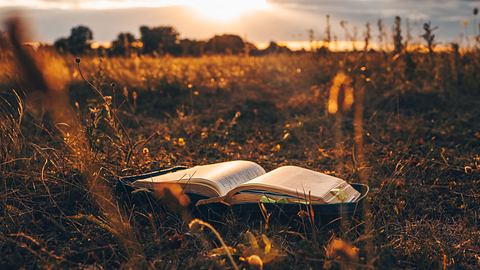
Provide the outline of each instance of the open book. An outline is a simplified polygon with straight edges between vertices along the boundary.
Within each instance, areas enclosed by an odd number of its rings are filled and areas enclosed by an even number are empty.
[[[162,175],[151,177],[147,176],[132,183],[133,186],[155,190],[159,186],[171,184],[180,184],[185,192],[202,196],[208,199],[198,201],[196,205],[217,202],[231,204],[267,202],[324,204],[354,202],[362,195],[345,181],[338,178],[296,166],[283,166],[267,173],[261,166],[253,162],[238,160],[194,167]]]

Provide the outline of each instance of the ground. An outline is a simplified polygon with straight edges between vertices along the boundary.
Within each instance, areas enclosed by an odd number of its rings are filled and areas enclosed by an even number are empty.
[[[297,165],[337,176],[352,182],[366,182],[371,187],[366,216],[335,227],[312,224],[299,230],[272,219],[267,228],[264,223],[244,223],[229,217],[217,228],[240,268],[254,268],[257,264],[246,258],[254,254],[259,256],[266,269],[299,269],[324,267],[427,268],[450,268],[473,269],[480,267],[480,226],[479,222],[480,190],[480,85],[478,52],[425,54],[417,53],[394,55],[387,53],[328,53],[321,55],[274,55],[262,57],[232,56],[207,56],[199,58],[146,57],[126,58],[81,57],[78,67],[74,57],[37,52],[42,72],[52,87],[68,93],[68,105],[78,119],[87,139],[88,155],[96,170],[91,176],[77,157],[75,143],[56,121],[55,114],[66,108],[49,108],[54,105],[36,100],[26,77],[12,67],[12,54],[2,53],[3,71],[0,75],[2,99],[3,134],[1,138],[0,236],[1,268],[85,267],[94,266],[106,268],[135,267],[210,269],[232,268],[232,264],[219,247],[221,243],[207,227],[189,228],[191,216],[184,208],[181,214],[174,197],[135,206],[120,198],[107,196],[122,176],[179,165],[189,166],[238,159],[252,160],[271,170],[282,165]],[[117,213],[109,212],[101,198],[106,198],[122,210]],[[339,98],[333,100],[336,82],[339,86]],[[95,185],[88,179],[93,175],[98,177]],[[103,194],[91,189],[104,188]]]

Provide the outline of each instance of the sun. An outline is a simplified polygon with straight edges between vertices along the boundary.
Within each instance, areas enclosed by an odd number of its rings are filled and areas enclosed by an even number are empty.
[[[189,7],[196,13],[205,18],[210,20],[219,21],[228,21],[233,20],[243,15],[253,11],[264,10],[268,8],[267,0],[199,0],[192,0],[184,3]]]

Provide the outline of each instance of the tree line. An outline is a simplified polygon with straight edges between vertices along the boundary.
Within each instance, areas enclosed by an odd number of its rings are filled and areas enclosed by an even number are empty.
[[[69,53],[75,55],[80,55],[89,54],[97,52],[111,56],[153,55],[194,56],[200,56],[206,54],[237,54],[258,55],[283,52],[288,53],[292,52],[285,46],[281,46],[274,42],[270,42],[269,46],[266,49],[260,50],[253,44],[243,39],[237,35],[229,34],[217,35],[207,40],[179,39],[180,34],[173,26],[160,26],[154,27],[140,26],[140,38],[135,37],[131,32],[119,33],[116,39],[112,41],[110,47],[100,47],[93,50],[92,45],[94,36],[92,30],[85,26],[77,26],[72,28],[69,37],[63,37],[56,40],[53,45],[56,50],[61,53]]]

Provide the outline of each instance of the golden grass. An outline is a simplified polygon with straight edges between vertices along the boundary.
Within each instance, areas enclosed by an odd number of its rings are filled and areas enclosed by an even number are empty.
[[[82,57],[79,68],[74,58],[43,51],[27,51],[16,45],[16,52],[0,52],[2,94],[12,94],[1,106],[1,165],[2,186],[0,195],[3,227],[0,236],[4,244],[0,248],[6,259],[5,266],[78,267],[101,265],[105,267],[209,268],[248,267],[255,268],[376,267],[444,267],[475,268],[478,264],[478,186],[479,182],[478,125],[479,67],[478,52],[469,52],[459,56],[446,52],[436,54],[432,65],[424,54],[412,54],[417,67],[412,67],[404,57],[377,53],[334,53],[321,56],[303,55],[275,55],[263,57],[213,56],[194,58],[151,57],[115,58]],[[272,217],[265,207],[260,209],[264,219],[259,222],[244,223],[229,217],[217,224],[192,219],[185,206],[189,202],[180,189],[157,190],[164,201],[121,201],[112,191],[118,177],[170,166],[202,164],[231,159],[251,159],[270,169],[287,164],[298,165],[334,174],[354,182],[368,183],[373,189],[363,219],[344,223],[335,229],[316,224],[314,211],[300,213],[302,224],[284,224]],[[208,226],[215,237],[206,231],[201,238],[192,237],[188,224]],[[175,213],[165,208],[165,200],[179,207],[183,214]],[[26,99],[28,110],[22,108]]]

